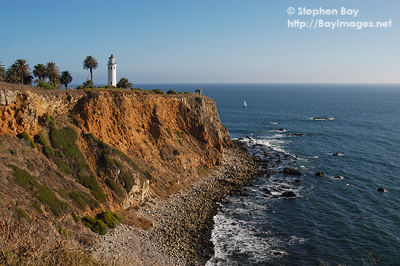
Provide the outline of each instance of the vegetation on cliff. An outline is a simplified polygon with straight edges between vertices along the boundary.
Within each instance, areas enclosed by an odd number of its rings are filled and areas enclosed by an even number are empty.
[[[0,83],[0,166],[0,194],[2,201],[0,211],[36,228],[48,228],[49,232],[39,234],[54,235],[61,239],[67,235],[78,242],[90,246],[94,234],[84,226],[89,224],[100,233],[115,226],[116,220],[149,229],[152,225],[152,221],[136,217],[135,210],[152,197],[164,198],[186,188],[221,160],[222,148],[230,145],[230,139],[227,131],[220,123],[214,102],[206,97],[194,95],[148,93],[135,90],[102,90],[50,91],[27,87]],[[122,217],[110,214],[109,209]]]

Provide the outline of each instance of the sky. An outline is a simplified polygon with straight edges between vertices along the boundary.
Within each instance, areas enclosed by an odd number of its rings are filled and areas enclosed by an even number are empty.
[[[112,52],[117,60],[117,79],[124,77],[135,83],[400,83],[400,0],[178,0],[133,0],[129,1],[113,0],[46,0],[0,0],[0,62],[7,67],[20,57],[26,59],[32,68],[35,64],[55,61],[61,71],[69,70],[73,77],[73,84],[80,84],[88,78],[88,72],[82,68],[82,62],[87,55],[93,55],[98,61],[98,67],[94,72],[95,84],[105,84],[107,80],[107,60]],[[311,21],[312,17],[296,14],[290,17],[287,12],[289,7],[294,7],[297,13],[298,7],[331,9],[350,8],[359,9],[358,17],[342,16],[317,16],[327,21],[343,20],[354,21],[380,21],[392,20],[392,28],[358,30],[349,28],[331,29],[301,29],[288,27],[288,20]]]

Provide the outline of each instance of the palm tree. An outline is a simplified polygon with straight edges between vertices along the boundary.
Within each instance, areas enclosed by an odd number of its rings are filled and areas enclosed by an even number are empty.
[[[133,84],[129,82],[127,78],[121,78],[119,82],[116,85],[117,88],[126,88],[124,89],[130,88],[134,85]]]
[[[13,83],[18,84],[16,83],[21,83],[21,75],[20,77],[17,73],[15,64],[13,64],[7,69],[6,76],[6,81],[9,83]]]
[[[29,66],[26,61],[27,60],[21,59],[17,59],[13,65],[14,67],[15,74],[19,76],[21,84],[23,84],[26,76],[30,75],[30,71]]]
[[[46,70],[46,66],[42,64],[38,64],[34,66],[33,75],[38,78],[39,82],[40,82],[44,81],[47,77]]]
[[[1,63],[0,61],[0,81],[6,80],[5,79],[5,77],[6,71],[4,67]]]
[[[93,85],[93,69],[96,69],[98,65],[97,60],[92,56],[87,56],[83,62],[83,69],[87,70],[88,68],[90,71],[91,81]]]
[[[60,81],[65,87],[65,90],[68,90],[68,84],[72,82],[72,78],[71,74],[67,71],[63,71],[61,74]]]
[[[60,75],[59,73],[59,69],[58,68],[54,62],[48,62],[46,66],[46,75],[49,79],[50,83],[51,83],[55,86]]]

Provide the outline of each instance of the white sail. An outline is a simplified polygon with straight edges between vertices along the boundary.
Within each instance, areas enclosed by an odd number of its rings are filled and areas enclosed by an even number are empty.
[[[242,106],[245,107],[247,107],[247,105],[246,101],[243,101],[243,102]]]

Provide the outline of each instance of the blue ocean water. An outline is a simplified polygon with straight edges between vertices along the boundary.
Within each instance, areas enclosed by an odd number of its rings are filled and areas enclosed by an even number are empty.
[[[232,196],[220,204],[219,212],[214,218],[215,223],[212,233],[212,240],[215,246],[215,256],[209,261],[208,265],[360,265],[400,265],[400,86],[378,85],[293,85],[233,84],[198,84],[170,85],[139,85],[143,88],[151,88],[191,90],[202,87],[204,93],[216,101],[221,119],[233,138],[242,138],[243,142],[249,145],[251,152],[259,154],[277,154],[284,162],[277,165],[271,177],[259,176],[243,196]],[[280,167],[286,166],[302,169],[301,183],[295,183],[293,178],[280,174]],[[298,197],[284,200],[279,194],[287,190],[294,191]],[[315,177],[316,171],[324,171],[325,177]],[[327,117],[331,120],[313,120],[312,117]],[[378,186],[388,191],[383,193],[377,191]],[[247,108],[242,107],[243,99],[249,104]],[[265,189],[273,192],[267,196]],[[337,152],[344,156],[332,156]],[[293,133],[305,134],[292,136]]]

